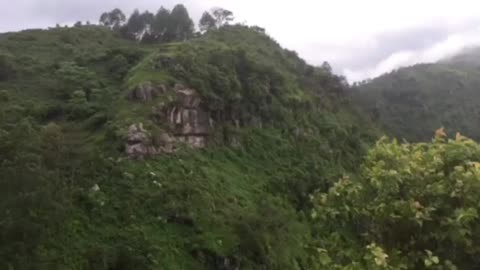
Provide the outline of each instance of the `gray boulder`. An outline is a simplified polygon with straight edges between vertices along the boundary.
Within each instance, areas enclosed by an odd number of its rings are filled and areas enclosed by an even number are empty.
[[[143,159],[147,157],[155,155],[158,152],[153,145],[150,134],[144,129],[142,123],[134,124],[130,126],[128,131],[125,149],[126,153],[130,158],[135,159]]]

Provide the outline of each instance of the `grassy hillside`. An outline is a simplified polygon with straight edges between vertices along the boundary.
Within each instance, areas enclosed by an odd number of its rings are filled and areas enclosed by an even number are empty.
[[[355,101],[359,103],[372,118],[381,123],[385,130],[392,135],[414,141],[429,139],[433,130],[443,126],[450,133],[460,132],[476,139],[480,138],[479,120],[480,112],[477,104],[480,100],[480,93],[479,89],[480,81],[480,66],[477,49],[472,49],[455,57],[433,64],[422,64],[400,69],[375,79],[370,82],[354,88],[353,95]]]
[[[362,119],[346,98],[343,81],[326,70],[308,65],[294,53],[283,49],[259,29],[240,26],[227,27],[186,42],[155,45],[142,45],[121,39],[109,30],[92,26],[67,28],[4,34],[0,38],[0,188],[1,196],[0,243],[0,268],[5,269],[187,269],[242,269],[321,269],[323,263],[318,260],[319,241],[324,237],[316,232],[311,214],[313,192],[326,192],[343,174],[356,172],[369,145],[377,135],[369,122]],[[124,152],[125,136],[128,126],[141,122],[150,131],[166,128],[166,123],[152,116],[152,108],[171,101],[170,91],[146,102],[137,102],[126,98],[131,91],[146,82],[165,85],[168,90],[181,83],[198,91],[216,127],[205,150],[181,149],[171,154],[163,154],[141,161],[129,159]]]
[[[358,270],[436,269],[441,270],[478,269],[480,265],[479,233],[480,145],[459,134],[449,140],[443,129],[437,130],[431,143],[402,143],[384,138],[372,145],[379,132],[350,104],[345,82],[327,69],[310,66],[293,52],[283,49],[258,27],[228,26],[184,42],[147,45],[126,41],[111,31],[95,26],[28,31],[0,35],[0,247],[0,269],[71,269],[120,270],[141,269],[256,270],[313,269]],[[440,124],[460,125],[470,120],[467,132],[474,132],[477,125],[467,110],[475,110],[475,62],[453,59],[434,65],[420,65],[386,75],[356,89],[357,98],[391,133],[401,137],[420,139]]]

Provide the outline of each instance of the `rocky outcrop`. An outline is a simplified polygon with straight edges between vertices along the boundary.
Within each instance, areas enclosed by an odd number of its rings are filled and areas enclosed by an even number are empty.
[[[211,129],[211,123],[208,111],[202,106],[202,100],[200,95],[193,89],[186,88],[182,85],[175,85],[176,99],[175,103],[168,109],[167,114],[168,122],[170,129],[178,141],[186,144],[194,148],[202,148],[206,146],[206,141]]]
[[[130,126],[126,138],[126,152],[129,157],[135,159],[143,159],[147,157],[163,153],[174,153],[180,144],[196,149],[204,148],[207,144],[207,140],[213,127],[213,122],[208,111],[202,102],[202,98],[196,90],[188,88],[178,83],[169,95],[174,97],[173,101],[161,100],[157,105],[153,106],[152,111],[153,118],[161,128],[153,135],[143,127],[141,123],[134,124]],[[151,83],[144,83],[133,90],[130,95],[130,99],[145,102],[149,101],[161,94],[168,94],[166,88],[163,86],[154,87]]]
[[[156,97],[162,94],[166,93],[167,89],[166,89],[165,85],[152,85],[154,84],[150,82],[146,82],[144,83],[139,85],[135,88],[129,93],[129,99],[131,100],[143,102],[148,102],[152,100]]]
[[[158,153],[158,152],[153,145],[152,140],[150,135],[143,127],[141,123],[137,124],[134,124],[130,126],[128,130],[126,146],[125,147],[126,153],[130,158],[137,159],[143,159],[147,157],[152,156]]]
[[[157,152],[160,153],[171,153],[175,152],[176,148],[176,143],[177,143],[176,139],[172,136],[165,132],[158,135],[154,136],[153,141],[154,139],[154,144],[157,148]]]

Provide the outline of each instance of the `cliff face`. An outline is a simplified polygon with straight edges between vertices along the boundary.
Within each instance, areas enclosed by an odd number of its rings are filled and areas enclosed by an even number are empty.
[[[174,135],[179,141],[188,143],[192,148],[201,148],[205,147],[207,138],[210,133],[210,129],[213,128],[213,123],[209,114],[204,107],[202,109],[202,99],[196,91],[192,89],[188,89],[178,84],[175,88],[177,99],[175,103],[167,112],[168,120],[168,124]]]
[[[125,149],[127,155],[132,158],[137,159],[141,159],[167,153],[172,153],[182,145],[195,149],[200,149],[206,147],[209,135],[211,135],[214,123],[209,113],[202,102],[202,98],[195,90],[187,88],[180,84],[176,84],[173,89],[168,89],[163,85],[154,88],[151,83],[147,82],[134,89],[129,97],[133,102],[140,101],[145,103],[151,101],[155,102],[155,98],[161,94],[174,96],[173,101],[167,104],[158,105],[152,109],[153,113],[150,117],[155,120],[155,125],[161,126],[165,127],[164,133],[153,135],[149,131],[144,128],[142,123],[136,123],[131,125],[128,130]]]

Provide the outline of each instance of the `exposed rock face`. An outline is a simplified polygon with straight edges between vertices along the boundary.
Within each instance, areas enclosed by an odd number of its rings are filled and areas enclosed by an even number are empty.
[[[206,139],[210,132],[211,124],[209,114],[202,106],[202,100],[199,94],[195,90],[186,88],[181,85],[177,85],[175,88],[177,99],[174,106],[169,109],[167,114],[170,128],[177,140],[194,148],[202,148],[206,146]]]
[[[150,156],[157,154],[157,151],[153,145],[150,135],[143,127],[141,123],[137,124],[134,124],[129,127],[127,138],[126,148],[126,152],[129,157],[135,159],[143,159]]]
[[[160,153],[171,153],[175,152],[176,148],[176,139],[168,134],[169,133],[163,133],[154,138],[155,144],[158,147],[157,152]]]
[[[206,145],[206,137],[204,136],[192,135],[188,135],[186,136],[180,136],[177,138],[178,142],[184,143],[193,148],[204,148]]]
[[[183,85],[177,84],[174,89],[175,93],[175,100],[169,104],[160,103],[159,105],[152,108],[152,115],[160,126],[166,126],[168,130],[164,132],[157,132],[158,134],[153,135],[143,128],[141,123],[131,125],[128,131],[126,147],[126,152],[129,157],[135,159],[143,159],[147,157],[163,153],[171,153],[175,152],[179,144],[184,144],[195,149],[204,148],[214,123],[209,113],[203,105],[201,96],[193,89],[186,88]],[[131,99],[138,100],[145,102],[149,101],[158,95],[166,93],[166,89],[164,86],[158,87],[153,87],[151,83],[145,83],[134,89],[131,93]]]
[[[130,92],[129,97],[132,101],[133,100],[144,102],[147,102],[152,100],[156,97],[166,92],[166,87],[163,85],[154,86],[151,82],[146,82],[140,85],[139,85],[134,89]]]

